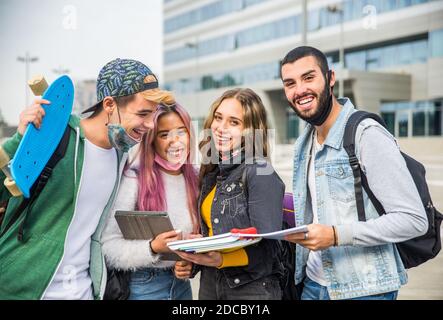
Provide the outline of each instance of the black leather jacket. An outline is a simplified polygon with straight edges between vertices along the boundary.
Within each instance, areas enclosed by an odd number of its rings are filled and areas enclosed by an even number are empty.
[[[265,233],[282,229],[282,205],[285,187],[282,181],[269,162],[264,160],[244,161],[239,164],[219,164],[217,168],[204,177],[198,203],[199,214],[201,218],[201,206],[203,201],[216,184],[216,191],[212,205],[211,216],[214,235],[230,232],[232,228],[240,228],[256,227],[259,233]],[[282,275],[282,270],[280,259],[280,244],[275,240],[263,239],[256,244],[245,247],[249,262],[247,266],[241,267],[228,267],[221,269],[228,282],[229,287],[233,288],[270,275]],[[203,236],[208,236],[208,227],[201,219],[202,232]],[[241,162],[230,159],[232,163]]]

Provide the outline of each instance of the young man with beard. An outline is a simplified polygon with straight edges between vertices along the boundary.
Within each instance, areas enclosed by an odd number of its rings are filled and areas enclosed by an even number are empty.
[[[116,59],[105,65],[100,72],[97,81],[97,103],[84,112],[93,112],[90,116],[84,119],[71,115],[68,126],[69,142],[64,156],[55,166],[45,187],[32,203],[28,205],[17,220],[12,219],[23,197],[12,197],[4,186],[0,185],[0,200],[10,200],[0,230],[0,299],[64,299],[75,300],[102,299],[106,284],[106,267],[104,261],[101,236],[108,213],[114,202],[129,148],[141,141],[142,136],[153,126],[153,116],[159,103],[170,104],[176,103],[170,93],[159,89],[157,79],[148,67],[138,61],[126,59]],[[4,143],[3,148],[10,158],[14,156],[28,124],[40,127],[45,113],[42,104],[51,104],[48,100],[37,99],[32,106],[21,113],[17,134]]]
[[[305,46],[296,48],[288,53],[281,63],[281,75],[286,96],[292,108],[299,117],[309,123],[295,144],[293,179],[294,207],[297,225],[308,224],[308,233],[287,236],[286,240],[297,243],[295,284],[304,283],[302,299],[308,300],[363,299],[396,299],[399,288],[407,282],[407,274],[394,244],[422,235],[427,231],[427,218],[417,190],[393,136],[373,119],[367,119],[361,122],[356,133],[356,154],[366,175],[371,189],[384,208],[387,214],[380,217],[365,192],[363,192],[367,222],[359,222],[355,203],[354,180],[347,153],[343,147],[343,137],[346,123],[351,114],[356,111],[350,100],[346,98],[337,99],[333,94],[336,73],[329,69],[325,55],[317,49]]]

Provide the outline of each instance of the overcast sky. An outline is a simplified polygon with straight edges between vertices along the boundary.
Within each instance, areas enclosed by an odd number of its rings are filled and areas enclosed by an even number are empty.
[[[30,76],[42,73],[50,83],[58,76],[52,70],[62,68],[67,69],[74,82],[85,79],[96,79],[100,68],[109,61],[117,57],[138,59],[143,62],[162,78],[162,43],[163,39],[162,10],[162,0],[0,0],[0,110],[8,124],[17,124],[20,112],[25,106],[25,64],[16,60],[18,56],[24,56],[27,50],[32,57],[39,57],[38,61],[30,64]],[[29,98],[32,102],[33,95],[30,91]]]

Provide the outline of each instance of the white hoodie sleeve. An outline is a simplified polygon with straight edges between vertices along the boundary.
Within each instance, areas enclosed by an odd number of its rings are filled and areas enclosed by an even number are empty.
[[[138,189],[138,182],[134,170],[127,170],[122,177],[120,186],[116,200],[113,208],[106,223],[102,236],[103,250],[108,267],[121,270],[129,270],[133,271],[140,268],[147,267],[159,267],[158,261],[160,257],[150,251],[149,240],[125,240],[122,234],[115,218],[115,212],[118,210],[134,210],[136,206]]]

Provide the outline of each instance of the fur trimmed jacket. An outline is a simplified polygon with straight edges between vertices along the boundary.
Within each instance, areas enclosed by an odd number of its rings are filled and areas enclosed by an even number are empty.
[[[118,210],[136,210],[138,191],[138,184],[137,173],[139,165],[138,159],[136,159],[123,174],[117,198],[106,223],[102,236],[103,250],[108,268],[113,269],[134,271],[138,269],[147,268],[170,268],[176,263],[172,261],[163,261],[159,259],[160,256],[152,253],[149,244],[150,240],[125,240],[122,234],[115,218],[115,212]],[[183,175],[175,176],[165,174],[161,175],[165,184],[166,197],[169,216],[174,227],[188,233],[192,232],[192,224],[186,202],[186,192]]]

